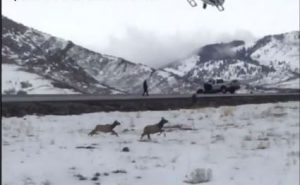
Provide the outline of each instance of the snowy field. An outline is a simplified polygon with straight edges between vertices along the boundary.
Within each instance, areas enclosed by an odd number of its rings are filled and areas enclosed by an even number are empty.
[[[119,112],[86,114],[71,116],[26,116],[22,118],[2,118],[2,185],[8,185],[162,185],[179,185],[186,184],[184,180],[189,180],[191,172],[198,168],[212,171],[206,184],[211,185],[299,185],[299,102],[282,103],[255,105],[245,105],[233,107],[205,108],[189,110],[142,112],[135,112],[125,113]],[[144,125],[157,123],[163,117],[170,121],[166,125],[166,136],[154,134],[151,141],[140,141],[140,136]],[[121,121],[121,125],[115,128],[120,137],[102,133],[94,136],[87,135],[97,124],[111,123],[115,120]],[[121,150],[125,147],[129,147],[128,153]]]

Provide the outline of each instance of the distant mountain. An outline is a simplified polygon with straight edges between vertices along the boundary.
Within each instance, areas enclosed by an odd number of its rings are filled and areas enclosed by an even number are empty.
[[[141,94],[143,80],[148,79],[150,93],[177,94],[194,93],[206,79],[211,78],[238,79],[248,85],[272,88],[299,88],[299,65],[299,31],[263,37],[254,43],[246,43],[240,40],[227,43],[217,43],[204,46],[192,55],[188,56],[184,59],[172,63],[161,69],[155,69],[145,65],[133,63],[122,58],[98,53],[79,46],[70,41],[64,40],[25,26],[2,16],[2,70],[6,73],[6,78],[2,78],[2,94],[9,94],[26,93],[30,94],[49,93],[67,93],[100,94],[104,95],[113,94]],[[16,78],[11,74],[22,75],[22,78]]]
[[[194,54],[182,60],[174,62],[163,68],[166,71],[168,71],[181,77],[196,82],[194,83],[202,82],[210,78],[238,79],[248,84],[258,86],[265,86],[282,88],[282,83],[287,84],[283,87],[289,88],[289,83],[291,88],[299,87],[299,31],[295,31],[293,32],[267,36],[260,39],[253,43],[246,43],[243,41],[238,40],[227,43],[222,43],[207,45],[201,48]]]
[[[141,64],[135,64],[121,58],[97,53],[77,45],[70,41],[64,40],[22,25],[2,16],[2,63],[13,64],[17,65],[21,70],[38,75],[42,78],[46,79],[52,83],[57,87],[61,87],[68,88],[75,92],[87,94],[115,94],[119,93],[126,94],[142,94],[142,82],[148,78],[150,93],[162,93],[166,94],[177,93],[186,93],[192,91],[192,83],[188,82],[174,74],[163,70],[157,70]]]

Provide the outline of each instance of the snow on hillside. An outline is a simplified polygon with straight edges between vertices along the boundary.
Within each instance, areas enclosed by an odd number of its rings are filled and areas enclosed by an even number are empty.
[[[258,61],[263,65],[270,66],[274,66],[275,68],[279,68],[281,67],[277,65],[281,65],[284,63],[288,65],[292,71],[294,71],[300,73],[299,62],[299,32],[292,32],[279,36],[270,36],[270,41],[265,45],[257,50],[253,53],[251,55],[252,58]]]
[[[257,76],[261,74],[262,68],[263,67],[259,66],[239,60],[213,60],[209,61],[206,61],[208,62],[198,64],[198,67],[191,70],[189,74],[189,78],[195,79],[201,79],[206,81],[207,80],[211,78],[221,78],[225,80],[231,80],[235,79],[242,80],[247,80],[256,78]]]
[[[294,84],[294,79],[299,78],[299,31],[295,31],[281,34],[266,36],[253,42],[238,41],[238,40],[227,43],[219,43],[207,45],[199,49],[198,53],[185,59],[172,63],[163,69],[195,83],[202,83],[209,78],[222,78],[227,80],[238,79],[250,85],[263,86],[271,86],[275,88],[286,88],[290,89],[300,87]],[[276,84],[286,84],[282,86]]]
[[[180,94],[190,94],[194,92],[195,90],[195,84],[194,84],[183,79],[166,71],[162,70],[158,70],[154,72],[153,72],[148,80],[149,86],[149,90],[151,94],[175,94],[173,93]],[[141,87],[140,90],[142,90]]]
[[[182,77],[185,75],[191,70],[197,66],[197,61],[198,63],[200,61],[200,57],[196,55],[194,55],[190,57],[182,61],[181,60],[179,64],[173,64],[172,66],[164,68],[164,70],[175,74]]]
[[[45,78],[32,73],[26,72],[21,70],[21,67],[11,64],[2,64],[2,94],[15,94],[21,91],[25,92],[28,94],[80,94],[71,89],[67,89],[54,87],[52,83],[53,81],[45,79]]]
[[[2,182],[6,185],[32,185],[45,184],[49,185],[64,184],[80,185],[84,184],[105,185],[121,184],[126,185],[152,185],[156,184],[173,185],[183,185],[188,175],[197,168],[211,170],[212,177],[206,185],[218,185],[231,184],[254,185],[278,184],[298,185],[299,179],[299,101],[282,103],[251,105],[243,105],[234,107],[204,108],[189,110],[163,111],[94,113],[69,116],[33,116],[2,118]],[[163,117],[170,121],[166,125],[166,136],[153,134],[152,141],[139,141],[142,130],[145,125],[157,123]],[[88,136],[89,132],[98,124],[112,123],[115,119],[121,121],[121,126],[116,127],[115,131],[119,133],[119,137],[103,133],[93,136]],[[129,152],[122,152],[123,147],[128,147]]]
[[[300,79],[298,79],[300,78],[296,79],[280,83],[276,84],[277,85],[272,84],[270,85],[266,85],[267,88],[284,88],[282,89],[287,88],[300,89]]]
[[[297,88],[299,89],[300,84],[298,83],[297,85],[297,81],[299,82],[300,79],[299,78],[291,80],[292,77],[293,79],[293,75],[291,73],[287,74],[284,72],[271,72],[273,73],[269,73],[269,75],[264,77],[265,78],[256,79],[256,81],[250,82],[249,83],[249,84],[254,85],[260,85],[265,87],[284,88]],[[286,84],[282,86],[281,84]],[[286,87],[283,87],[284,86]]]
[[[275,85],[291,79],[299,78],[299,32],[294,32],[271,36],[267,36],[252,43],[246,43],[245,41],[237,40],[231,42],[210,44],[202,47],[193,55],[189,55],[184,59],[171,64],[162,69],[155,69],[148,66],[133,63],[122,58],[94,52],[75,44],[71,41],[64,40],[25,26],[3,16],[2,17],[3,32],[2,37],[2,59],[3,63],[16,64],[22,66],[23,70],[54,81],[65,87],[70,87],[84,94],[99,94],[103,95],[116,94],[142,94],[142,84],[145,79],[149,80],[150,93],[169,94],[179,94],[194,93],[201,86],[205,79],[211,78],[241,79],[253,82],[253,84],[260,85],[266,84],[271,85]],[[30,93],[44,93],[37,90]]]
[[[149,79],[154,91],[150,93],[170,94],[174,94],[194,92],[194,86],[187,80],[180,78],[172,73],[161,70],[157,70],[148,66],[140,64],[136,64],[119,57],[112,56],[95,52],[77,45],[71,41],[64,40],[14,22],[8,18],[2,16],[3,28],[2,41],[3,39],[2,58],[3,63],[17,64],[24,67],[23,69],[36,74],[45,78],[54,80],[62,85],[75,89],[85,94],[98,94],[102,95],[115,94],[141,94],[142,89],[141,86],[145,79]]]

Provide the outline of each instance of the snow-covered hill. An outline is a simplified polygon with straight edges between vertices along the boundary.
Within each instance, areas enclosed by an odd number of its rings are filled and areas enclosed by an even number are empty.
[[[108,94],[112,93],[111,89],[105,87],[94,79],[87,75],[82,68],[81,68],[74,62],[64,62],[63,59],[67,57],[66,52],[75,45],[71,42],[56,38],[49,35],[24,26],[14,22],[5,17],[2,16],[2,63],[13,64],[18,65],[24,71],[31,72],[48,79],[54,80],[61,83],[62,86],[69,86],[77,92],[82,92],[80,93],[88,92],[92,93],[96,92],[100,92],[104,94]]]
[[[97,53],[77,45],[70,41],[64,40],[25,26],[2,16],[2,64],[17,65],[20,70],[36,75],[54,85],[55,89],[47,91],[49,93],[68,93],[107,94],[142,94],[142,84],[145,79],[148,79],[150,93],[177,94],[193,93],[202,85],[203,81],[211,78],[238,79],[247,84],[259,86],[269,86],[276,87],[280,82],[280,87],[291,88],[299,87],[297,83],[299,79],[299,31],[279,35],[267,36],[254,43],[246,43],[243,41],[233,41],[228,43],[210,44],[201,48],[194,54],[161,69],[155,69],[145,65],[133,63],[122,58]],[[19,82],[7,78],[13,75],[7,75],[6,79],[13,83],[2,82],[3,86],[2,93],[16,93],[21,89],[16,86],[14,91],[11,84],[18,84]],[[28,93],[44,93],[45,91],[33,90],[26,88],[22,90]],[[51,84],[46,88],[52,88]]]
[[[64,88],[60,87],[57,87],[55,81],[50,80],[36,74],[27,72],[21,70],[21,67],[18,66],[13,64],[2,64],[2,94],[57,94],[78,94],[78,93],[71,89],[66,87]]]
[[[300,73],[299,62],[299,38],[300,36],[298,31],[288,33],[279,35],[267,36],[257,42],[251,49],[251,55],[250,53],[251,58],[257,61],[262,65],[274,67],[276,69],[284,67],[296,73]]]
[[[121,58],[97,53],[77,45],[69,41],[64,40],[36,30],[17,23],[7,18],[2,16],[2,63],[15,64],[19,66],[22,70],[33,73],[48,79],[61,83],[62,86],[67,86],[73,90],[80,93],[99,94],[132,93],[142,94],[142,84],[145,79],[149,79],[149,85],[152,93],[182,93],[191,92],[191,86],[189,82],[181,79],[178,76],[163,70],[157,70],[144,65],[132,63]]]
[[[278,35],[267,36],[260,39],[253,43],[246,43],[243,41],[235,41],[228,43],[213,44],[202,47],[199,51],[184,59],[171,64],[163,69],[187,79],[197,82],[202,82],[210,78],[222,78],[227,80],[232,79],[238,79],[248,84],[264,86],[265,85],[271,85],[276,87],[276,84],[285,83],[285,88],[299,88],[299,82],[298,85],[300,71],[299,70],[299,31],[295,31]],[[278,88],[282,88],[284,86],[278,86]]]

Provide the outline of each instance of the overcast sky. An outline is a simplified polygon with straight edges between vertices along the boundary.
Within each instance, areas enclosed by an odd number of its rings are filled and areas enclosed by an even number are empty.
[[[142,63],[156,67],[185,56],[189,54],[194,50],[207,43],[229,41],[233,39],[244,39],[250,41],[265,35],[299,30],[299,0],[225,0],[225,11],[221,12],[210,6],[204,11],[200,0],[196,0],[200,6],[194,8],[190,7],[186,0],[16,0],[2,0],[2,14],[16,21],[61,38],[67,39],[92,50],[121,57],[136,63]]]

